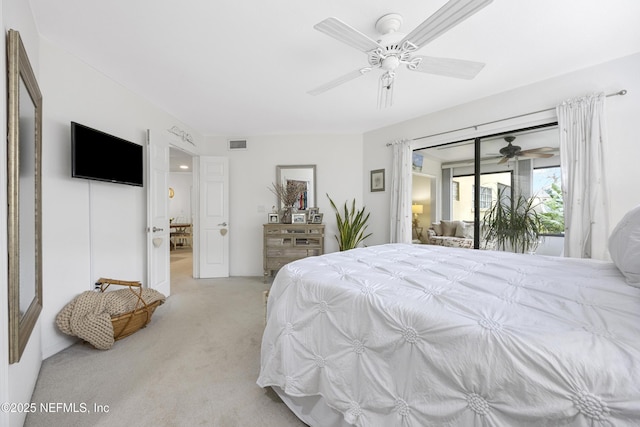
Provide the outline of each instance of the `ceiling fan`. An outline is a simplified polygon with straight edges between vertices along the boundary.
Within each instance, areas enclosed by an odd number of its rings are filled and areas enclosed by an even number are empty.
[[[312,95],[317,95],[370,72],[375,68],[382,69],[384,73],[380,76],[378,103],[379,107],[392,105],[393,88],[397,69],[400,65],[406,65],[409,70],[463,79],[472,79],[481,71],[485,64],[478,62],[447,58],[442,58],[414,55],[416,51],[491,3],[494,0],[450,0],[407,35],[398,32],[403,18],[398,14],[386,14],[376,21],[376,29],[382,36],[376,41],[354,28],[334,17],[328,18],[315,25],[315,29],[367,54],[369,65],[346,74],[308,92]]]
[[[554,154],[549,152],[557,150],[551,147],[543,147],[526,150],[521,150],[521,147],[516,145],[512,145],[512,142],[517,138],[514,136],[508,136],[504,138],[508,145],[500,149],[499,152],[503,157],[499,160],[498,164],[502,164],[515,157],[544,158],[552,157]]]

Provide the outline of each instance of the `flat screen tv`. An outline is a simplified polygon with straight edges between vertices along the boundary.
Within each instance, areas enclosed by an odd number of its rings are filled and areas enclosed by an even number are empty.
[[[138,186],[143,186],[143,146],[125,140],[71,121],[72,165],[72,177]]]

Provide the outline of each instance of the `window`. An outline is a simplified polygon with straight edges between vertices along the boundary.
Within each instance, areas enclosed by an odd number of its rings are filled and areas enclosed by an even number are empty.
[[[485,187],[481,186],[480,189],[480,201],[479,205],[480,209],[489,209],[491,206],[492,200],[493,198],[492,193],[492,189],[488,187]]]
[[[457,181],[452,181],[452,194],[453,200],[458,201],[460,201],[460,193],[459,189],[460,183]]]
[[[493,189],[490,187],[480,186],[480,199],[479,206],[481,210],[490,209],[492,204],[493,198]],[[475,202],[475,186],[472,186],[472,201]]]
[[[562,193],[561,180],[561,168],[557,166],[550,167],[536,168],[533,171],[533,185],[534,195],[540,200],[540,215],[543,226],[543,234],[564,234],[564,214]]]

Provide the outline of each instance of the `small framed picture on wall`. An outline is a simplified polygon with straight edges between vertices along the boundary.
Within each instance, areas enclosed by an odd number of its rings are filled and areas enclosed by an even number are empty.
[[[385,169],[378,169],[376,170],[372,170],[370,177],[371,181],[370,184],[371,192],[376,192],[385,191]]]

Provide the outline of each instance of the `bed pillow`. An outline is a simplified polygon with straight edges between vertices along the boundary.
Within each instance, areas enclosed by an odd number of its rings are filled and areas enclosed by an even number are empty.
[[[637,206],[626,214],[614,229],[609,239],[609,250],[612,260],[621,272],[626,278],[627,283],[633,286],[640,288],[640,206]]]
[[[431,227],[434,231],[436,235],[437,236],[441,236],[443,235],[442,224],[438,223],[433,223]]]
[[[458,221],[455,221],[441,220],[443,236],[453,237],[455,235]]]

